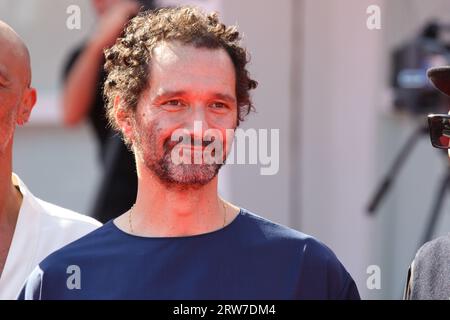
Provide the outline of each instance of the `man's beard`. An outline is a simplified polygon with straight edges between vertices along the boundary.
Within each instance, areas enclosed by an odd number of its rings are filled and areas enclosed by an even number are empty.
[[[175,164],[172,158],[172,151],[178,144],[183,142],[171,141],[170,137],[166,138],[163,144],[162,153],[158,147],[158,142],[157,138],[159,133],[153,125],[148,135],[140,130],[136,133],[138,138],[135,142],[137,150],[140,154],[141,158],[148,169],[152,171],[159,180],[169,188],[190,189],[198,189],[207,184],[216,177],[225,160],[220,163],[205,163],[197,164],[192,160],[190,164],[183,163]],[[204,147],[210,142],[203,142]],[[191,150],[192,156],[196,152]],[[183,152],[187,151],[184,148]]]

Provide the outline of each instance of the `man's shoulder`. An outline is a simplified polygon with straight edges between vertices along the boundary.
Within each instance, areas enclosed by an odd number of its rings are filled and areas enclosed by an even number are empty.
[[[95,269],[98,265],[98,261],[103,256],[111,254],[112,250],[107,250],[107,246],[111,241],[111,232],[110,222],[55,251],[42,260],[29,276],[19,297],[20,300],[25,299],[27,300],[32,299],[60,299],[65,296],[61,293],[66,289],[66,284],[70,275],[79,274],[84,270]]]
[[[426,243],[419,249],[417,253],[417,257],[421,257],[431,255],[429,254],[434,255],[437,253],[445,253],[450,255],[450,234],[444,236],[442,236]]]
[[[100,255],[104,247],[112,243],[114,237],[111,226],[112,220],[104,225],[97,228],[91,232],[79,238],[72,242],[57,250],[47,257],[44,261],[50,262],[49,265],[56,261],[63,260],[66,258],[73,259],[73,258],[82,259],[85,257],[92,257],[92,254],[98,254]]]
[[[265,255],[276,258],[279,263],[287,262],[287,268],[297,266],[304,284],[308,283],[312,280],[311,286],[317,286],[320,282],[328,294],[328,298],[337,299],[359,299],[359,294],[356,285],[348,272],[332,250],[326,245],[314,237],[283,225],[277,223],[245,210],[240,210],[250,226],[245,229],[250,230],[250,234],[254,234],[254,240],[247,239],[258,248],[263,247]]]
[[[107,248],[111,241],[110,225],[108,223],[81,237],[53,252],[40,262],[37,268],[47,280],[54,281],[58,281],[59,277],[66,276],[67,268],[73,265],[93,267],[99,259],[112,252]]]
[[[450,295],[450,282],[449,278],[450,272],[450,236],[446,235],[435,239],[424,244],[418,251],[411,266],[410,271],[406,297],[412,299],[449,299]]]
[[[25,224],[28,219],[38,219],[37,221],[44,230],[42,231],[48,234],[52,234],[54,239],[61,238],[67,239],[72,238],[72,240],[88,233],[101,226],[101,223],[92,218],[73,211],[45,201],[33,195],[24,182],[15,174],[13,174],[12,178],[15,185],[18,186],[23,196],[23,201],[21,209],[22,214]]]
[[[36,197],[36,200],[43,210],[42,211],[43,216],[47,223],[52,227],[57,227],[63,229],[76,228],[83,232],[85,231],[89,232],[94,230],[103,225],[98,221],[93,218],[59,206],[40,199]]]
[[[416,275],[420,272],[441,272],[442,270],[446,270],[446,273],[450,274],[450,235],[445,235],[447,236],[442,236],[426,243],[418,250],[413,262],[414,268],[414,272]]]
[[[249,223],[249,228],[253,228],[255,232],[253,234],[259,234],[260,238],[265,240],[268,245],[273,245],[278,247],[289,248],[296,251],[301,248],[302,252],[310,256],[310,258],[317,259],[336,259],[336,257],[332,250],[326,245],[316,238],[312,236],[262,217],[245,209],[241,209],[241,213],[246,218]]]

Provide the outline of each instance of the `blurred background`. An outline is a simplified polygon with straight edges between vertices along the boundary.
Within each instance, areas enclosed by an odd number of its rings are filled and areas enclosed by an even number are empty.
[[[405,144],[430,111],[442,104],[441,98],[420,100],[422,94],[433,94],[422,84],[425,68],[431,60],[445,63],[445,53],[439,56],[440,47],[428,55],[418,55],[416,38],[424,33],[433,39],[436,24],[425,31],[431,20],[441,25],[450,24],[450,2],[445,0],[370,0],[213,0],[181,1],[170,0],[158,4],[195,4],[220,13],[226,23],[238,24],[245,36],[244,41],[252,56],[250,71],[260,84],[253,97],[257,112],[250,115],[242,128],[280,129],[280,171],[274,176],[262,176],[258,165],[229,165],[221,171],[220,190],[225,198],[260,215],[317,237],[332,249],[354,277],[363,299],[401,299],[408,267],[422,241],[441,182],[448,171],[448,158],[441,152],[432,148],[426,134],[416,135],[411,144]],[[38,103],[33,112],[31,122],[16,131],[14,151],[14,169],[37,197],[89,215],[101,177],[96,145],[91,126],[85,122],[69,130],[63,125],[61,104],[62,72],[70,52],[84,41],[93,30],[96,17],[90,0],[0,0],[0,19],[8,23],[23,37],[31,52],[33,73],[33,84],[38,90]],[[405,146],[411,151],[400,166],[390,188],[373,214],[369,216],[367,207],[377,188]],[[450,232],[450,202],[443,203],[432,237]],[[82,28],[71,30],[65,25],[69,15],[67,8],[72,5],[80,6]],[[381,289],[367,287],[368,268],[372,265],[380,266]],[[381,28],[372,30],[366,24],[371,14],[366,10],[371,4],[380,7]],[[448,35],[444,31],[438,42],[449,44]],[[405,54],[398,50],[412,43],[416,45]]]

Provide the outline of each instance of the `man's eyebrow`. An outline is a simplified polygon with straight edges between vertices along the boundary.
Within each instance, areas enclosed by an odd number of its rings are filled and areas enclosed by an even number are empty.
[[[216,100],[217,99],[226,101],[230,103],[236,103],[236,98],[228,94],[217,93],[213,94],[213,96]]]
[[[179,91],[163,91],[155,96],[155,100],[160,100],[177,96],[185,96],[190,94],[186,91],[182,90],[177,90]],[[227,94],[219,93],[215,93],[208,95],[215,99],[226,101],[230,103],[236,103],[236,98],[231,95]]]
[[[155,96],[155,100],[160,100],[176,96],[182,96],[186,95],[186,91],[181,91],[182,90],[178,91],[162,91]]]

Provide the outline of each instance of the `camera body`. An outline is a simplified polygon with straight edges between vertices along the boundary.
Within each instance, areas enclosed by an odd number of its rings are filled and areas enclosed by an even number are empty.
[[[450,65],[450,47],[438,39],[441,30],[441,26],[435,23],[430,23],[424,29],[422,34],[412,41],[395,50],[392,56],[392,69],[391,84],[394,90],[394,106],[396,110],[406,111],[418,115],[447,112],[450,104],[450,99],[442,94],[432,86],[426,75],[427,70],[432,67],[446,65]]]
[[[143,10],[151,10],[155,9],[156,5],[156,1],[154,0],[138,0],[138,2]]]

